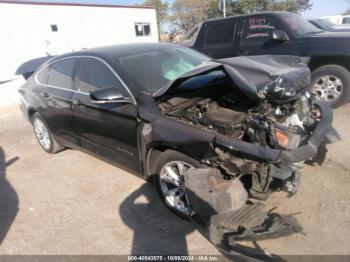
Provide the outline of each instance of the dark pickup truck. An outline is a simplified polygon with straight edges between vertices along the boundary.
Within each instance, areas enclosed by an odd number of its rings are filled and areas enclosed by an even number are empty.
[[[350,97],[350,33],[344,32],[330,32],[321,30],[299,15],[294,13],[284,12],[267,12],[206,21],[195,26],[188,34],[185,40],[180,44],[193,48],[214,58],[221,58],[239,56],[272,54],[285,55],[293,55],[303,57],[308,65],[312,73],[312,82],[310,87],[310,91],[317,95],[319,99],[329,101],[333,107],[338,107],[348,101]]]

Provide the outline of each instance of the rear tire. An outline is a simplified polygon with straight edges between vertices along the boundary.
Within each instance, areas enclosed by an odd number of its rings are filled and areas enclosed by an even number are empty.
[[[350,72],[345,68],[341,66],[337,65],[327,65],[319,67],[312,72],[312,80],[310,90],[313,93],[321,100],[329,101],[333,108],[337,108],[349,101],[350,95]]]
[[[190,168],[198,168],[202,165],[197,161],[183,154],[176,151],[171,150],[167,150],[162,152],[156,160],[156,174],[154,177],[154,181],[161,199],[168,208],[177,215],[184,219],[188,219],[190,215],[188,207],[189,204],[184,191],[184,183],[182,174]],[[171,181],[171,178],[168,179],[167,172],[166,170],[173,170],[175,174],[180,178],[174,182],[168,182],[169,187],[167,189],[167,181]],[[174,196],[167,195],[165,192],[171,190],[175,191]],[[179,180],[180,186],[175,185]],[[171,199],[171,197],[174,199],[177,197],[176,201]],[[174,204],[175,201],[179,204]]]
[[[34,114],[31,118],[31,120],[33,127],[34,132],[38,142],[41,147],[47,152],[52,154],[57,153],[65,149],[65,147],[57,143],[57,142],[54,138],[46,123],[40,115],[39,113],[34,113]]]

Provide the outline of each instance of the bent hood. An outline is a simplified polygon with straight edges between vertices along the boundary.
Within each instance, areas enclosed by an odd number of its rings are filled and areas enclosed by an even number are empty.
[[[167,85],[154,94],[154,97],[159,97],[168,94],[182,93],[188,91],[193,91],[205,87],[213,81],[219,78],[229,77],[241,91],[251,99],[264,99],[272,101],[289,100],[293,99],[310,84],[311,78],[311,74],[307,66],[303,63],[301,58],[293,56],[278,56],[265,55],[261,56],[241,57],[228,58],[216,60],[205,63],[184,74]]]

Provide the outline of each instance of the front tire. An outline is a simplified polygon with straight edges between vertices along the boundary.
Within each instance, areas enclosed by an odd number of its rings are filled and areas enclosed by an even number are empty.
[[[162,200],[169,209],[173,212],[179,216],[183,218],[188,218],[191,214],[190,203],[189,203],[185,193],[184,184],[183,174],[188,170],[192,168],[198,168],[201,166],[199,162],[181,153],[171,150],[166,150],[160,154],[157,160],[156,176],[154,177],[158,192]]]
[[[34,132],[38,142],[41,147],[47,152],[52,154],[57,153],[65,149],[65,147],[57,143],[47,125],[39,113],[35,113],[32,117],[31,120],[33,127]]]
[[[330,102],[331,106],[335,108],[339,107],[348,101],[350,97],[350,72],[345,68],[341,66],[337,65],[326,65],[318,68],[312,72],[311,92],[315,94],[318,99]]]

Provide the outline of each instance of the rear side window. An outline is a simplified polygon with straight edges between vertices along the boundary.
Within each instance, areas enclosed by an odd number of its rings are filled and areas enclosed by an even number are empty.
[[[37,79],[40,84],[47,85],[48,83],[48,78],[49,66],[45,66],[44,68],[40,70],[39,74],[37,75]]]
[[[70,58],[61,60],[58,61],[53,63],[49,66],[48,81],[48,85],[56,87],[58,87],[71,90],[74,89],[74,84],[73,79],[74,71],[76,60],[75,58]]]
[[[263,16],[254,16],[248,18],[244,20],[243,31],[241,42],[245,43],[254,42],[258,42],[263,43],[271,39],[272,33],[273,30],[278,29],[276,25],[276,23],[272,18]]]
[[[235,25],[234,21],[230,19],[231,20],[225,20],[213,21],[208,23],[205,38],[205,42],[204,40],[205,45],[211,45],[228,44],[232,43],[235,28],[234,24]]]
[[[79,82],[78,83],[78,87],[79,91],[89,93],[96,90],[101,88],[114,87],[118,89],[123,95],[126,95],[124,91],[120,82],[108,67],[102,62],[94,58],[81,58],[79,67],[78,78]]]

